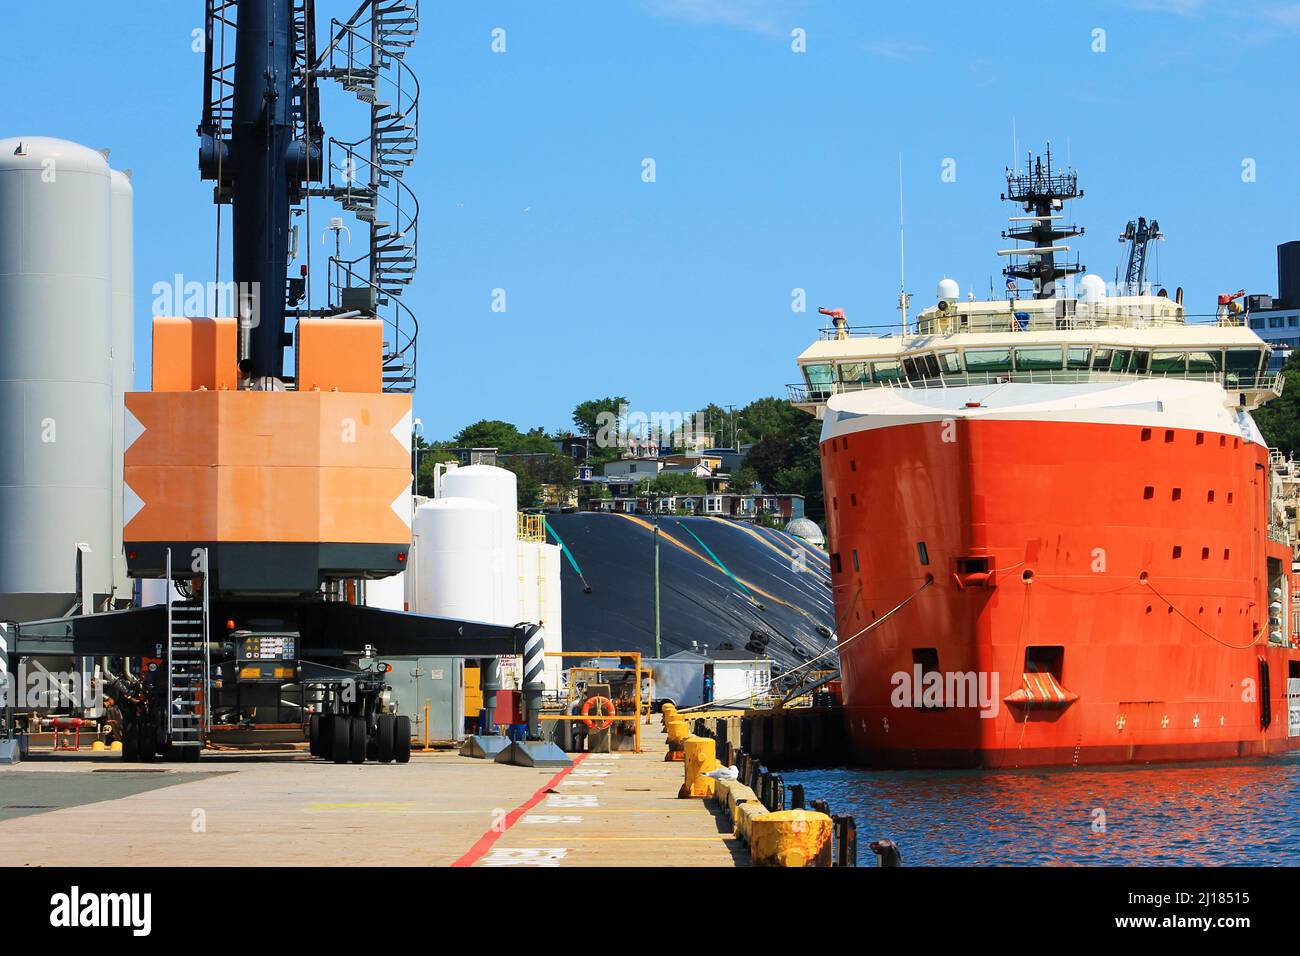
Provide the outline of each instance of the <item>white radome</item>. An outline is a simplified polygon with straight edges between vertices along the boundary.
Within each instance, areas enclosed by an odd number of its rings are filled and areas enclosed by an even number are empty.
[[[1077,297],[1080,302],[1092,304],[1104,301],[1106,297],[1106,282],[1101,276],[1090,273],[1081,277],[1078,284]]]
[[[954,280],[950,278],[942,278],[938,284],[936,294],[937,300],[941,302],[954,303],[959,299],[960,293],[959,284]]]

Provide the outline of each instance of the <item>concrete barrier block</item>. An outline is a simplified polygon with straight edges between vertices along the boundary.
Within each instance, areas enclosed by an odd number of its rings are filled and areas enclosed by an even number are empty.
[[[769,811],[756,800],[736,804],[733,821],[735,834],[747,845],[751,845],[754,826],[755,821],[769,815]]]

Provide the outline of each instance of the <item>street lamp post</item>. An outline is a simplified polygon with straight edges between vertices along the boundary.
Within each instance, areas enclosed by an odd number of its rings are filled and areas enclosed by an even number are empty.
[[[418,439],[422,436],[423,425],[421,418],[415,418],[412,424],[412,433],[413,439],[412,443],[414,452],[415,463],[413,487],[413,495],[419,495],[420,459],[420,447]]]
[[[653,539],[654,569],[654,610],[655,632],[655,656],[657,660],[662,657],[661,638],[660,597],[660,531],[659,520],[656,515],[654,526]]]

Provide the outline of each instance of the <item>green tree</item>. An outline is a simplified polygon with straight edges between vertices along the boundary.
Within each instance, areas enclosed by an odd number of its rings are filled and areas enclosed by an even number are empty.
[[[506,451],[519,443],[522,437],[517,427],[510,423],[498,420],[480,420],[462,429],[455,437],[455,442],[462,447],[488,447]]]
[[[754,443],[745,460],[745,464],[769,490],[775,490],[774,484],[777,473],[791,464],[794,457],[793,444],[785,434],[774,433],[766,436]]]
[[[731,490],[738,493],[747,493],[759,480],[757,473],[751,465],[745,464],[733,473],[731,479]]]
[[[573,424],[579,435],[591,437],[595,437],[597,433],[599,416],[603,413],[609,413],[615,416],[620,415],[620,407],[628,405],[628,400],[620,395],[584,401],[575,407],[572,417]]]
[[[543,427],[538,426],[519,436],[519,438],[508,447],[502,450],[510,452],[541,453],[553,454],[557,452],[556,442],[546,431]]]
[[[436,464],[459,460],[456,455],[451,452],[449,444],[441,441],[429,443],[417,435],[415,444],[418,451],[418,465],[419,471],[416,477],[416,493],[431,498],[434,492],[433,475]]]
[[[772,397],[766,397],[755,400],[737,412],[738,427],[742,443],[756,441],[770,434],[790,434],[798,432],[808,419],[807,414],[795,408],[787,401]]]
[[[668,472],[657,475],[650,483],[650,490],[656,494],[665,495],[702,494],[707,490],[706,482],[697,476],[680,472]]]
[[[731,425],[730,412],[715,403],[711,403],[699,410],[698,417],[702,419],[704,429],[709,435],[709,443],[711,447],[729,447],[731,436]]]

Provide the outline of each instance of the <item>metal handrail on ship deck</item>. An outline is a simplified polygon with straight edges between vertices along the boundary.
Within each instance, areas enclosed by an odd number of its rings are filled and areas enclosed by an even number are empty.
[[[1180,316],[1151,316],[1132,311],[1114,311],[1094,312],[1089,315],[1077,313],[1061,318],[1052,313],[1040,312],[1024,326],[1014,316],[1015,310],[978,313],[980,319],[993,316],[1009,318],[1005,326],[999,321],[973,326],[956,326],[946,333],[938,333],[933,329],[909,328],[904,337],[928,337],[938,334],[958,335],[1004,331],[1017,332],[1103,328],[1161,328],[1182,326],[1197,327],[1213,326],[1238,328],[1247,326],[1247,315],[1222,317],[1217,313],[1184,313]],[[832,341],[847,338],[895,338],[901,329],[897,320],[887,323],[845,326],[841,329],[833,325],[820,326],[817,331],[821,341]],[[938,313],[919,317],[918,322],[924,324],[935,320],[960,316],[960,309],[946,315]]]
[[[996,384],[1019,383],[1076,384],[1094,382],[1120,382],[1128,380],[1173,379],[1218,383],[1226,389],[1245,391],[1271,391],[1276,396],[1281,396],[1285,380],[1282,373],[1259,375],[1243,375],[1225,372],[1168,373],[1146,372],[1121,373],[1081,370],[1030,370],[982,373],[956,373],[917,379],[902,379],[890,382],[835,382],[817,386],[795,383],[787,385],[789,400],[796,404],[823,402],[833,395],[882,388],[909,389],[919,388],[927,389]]]

